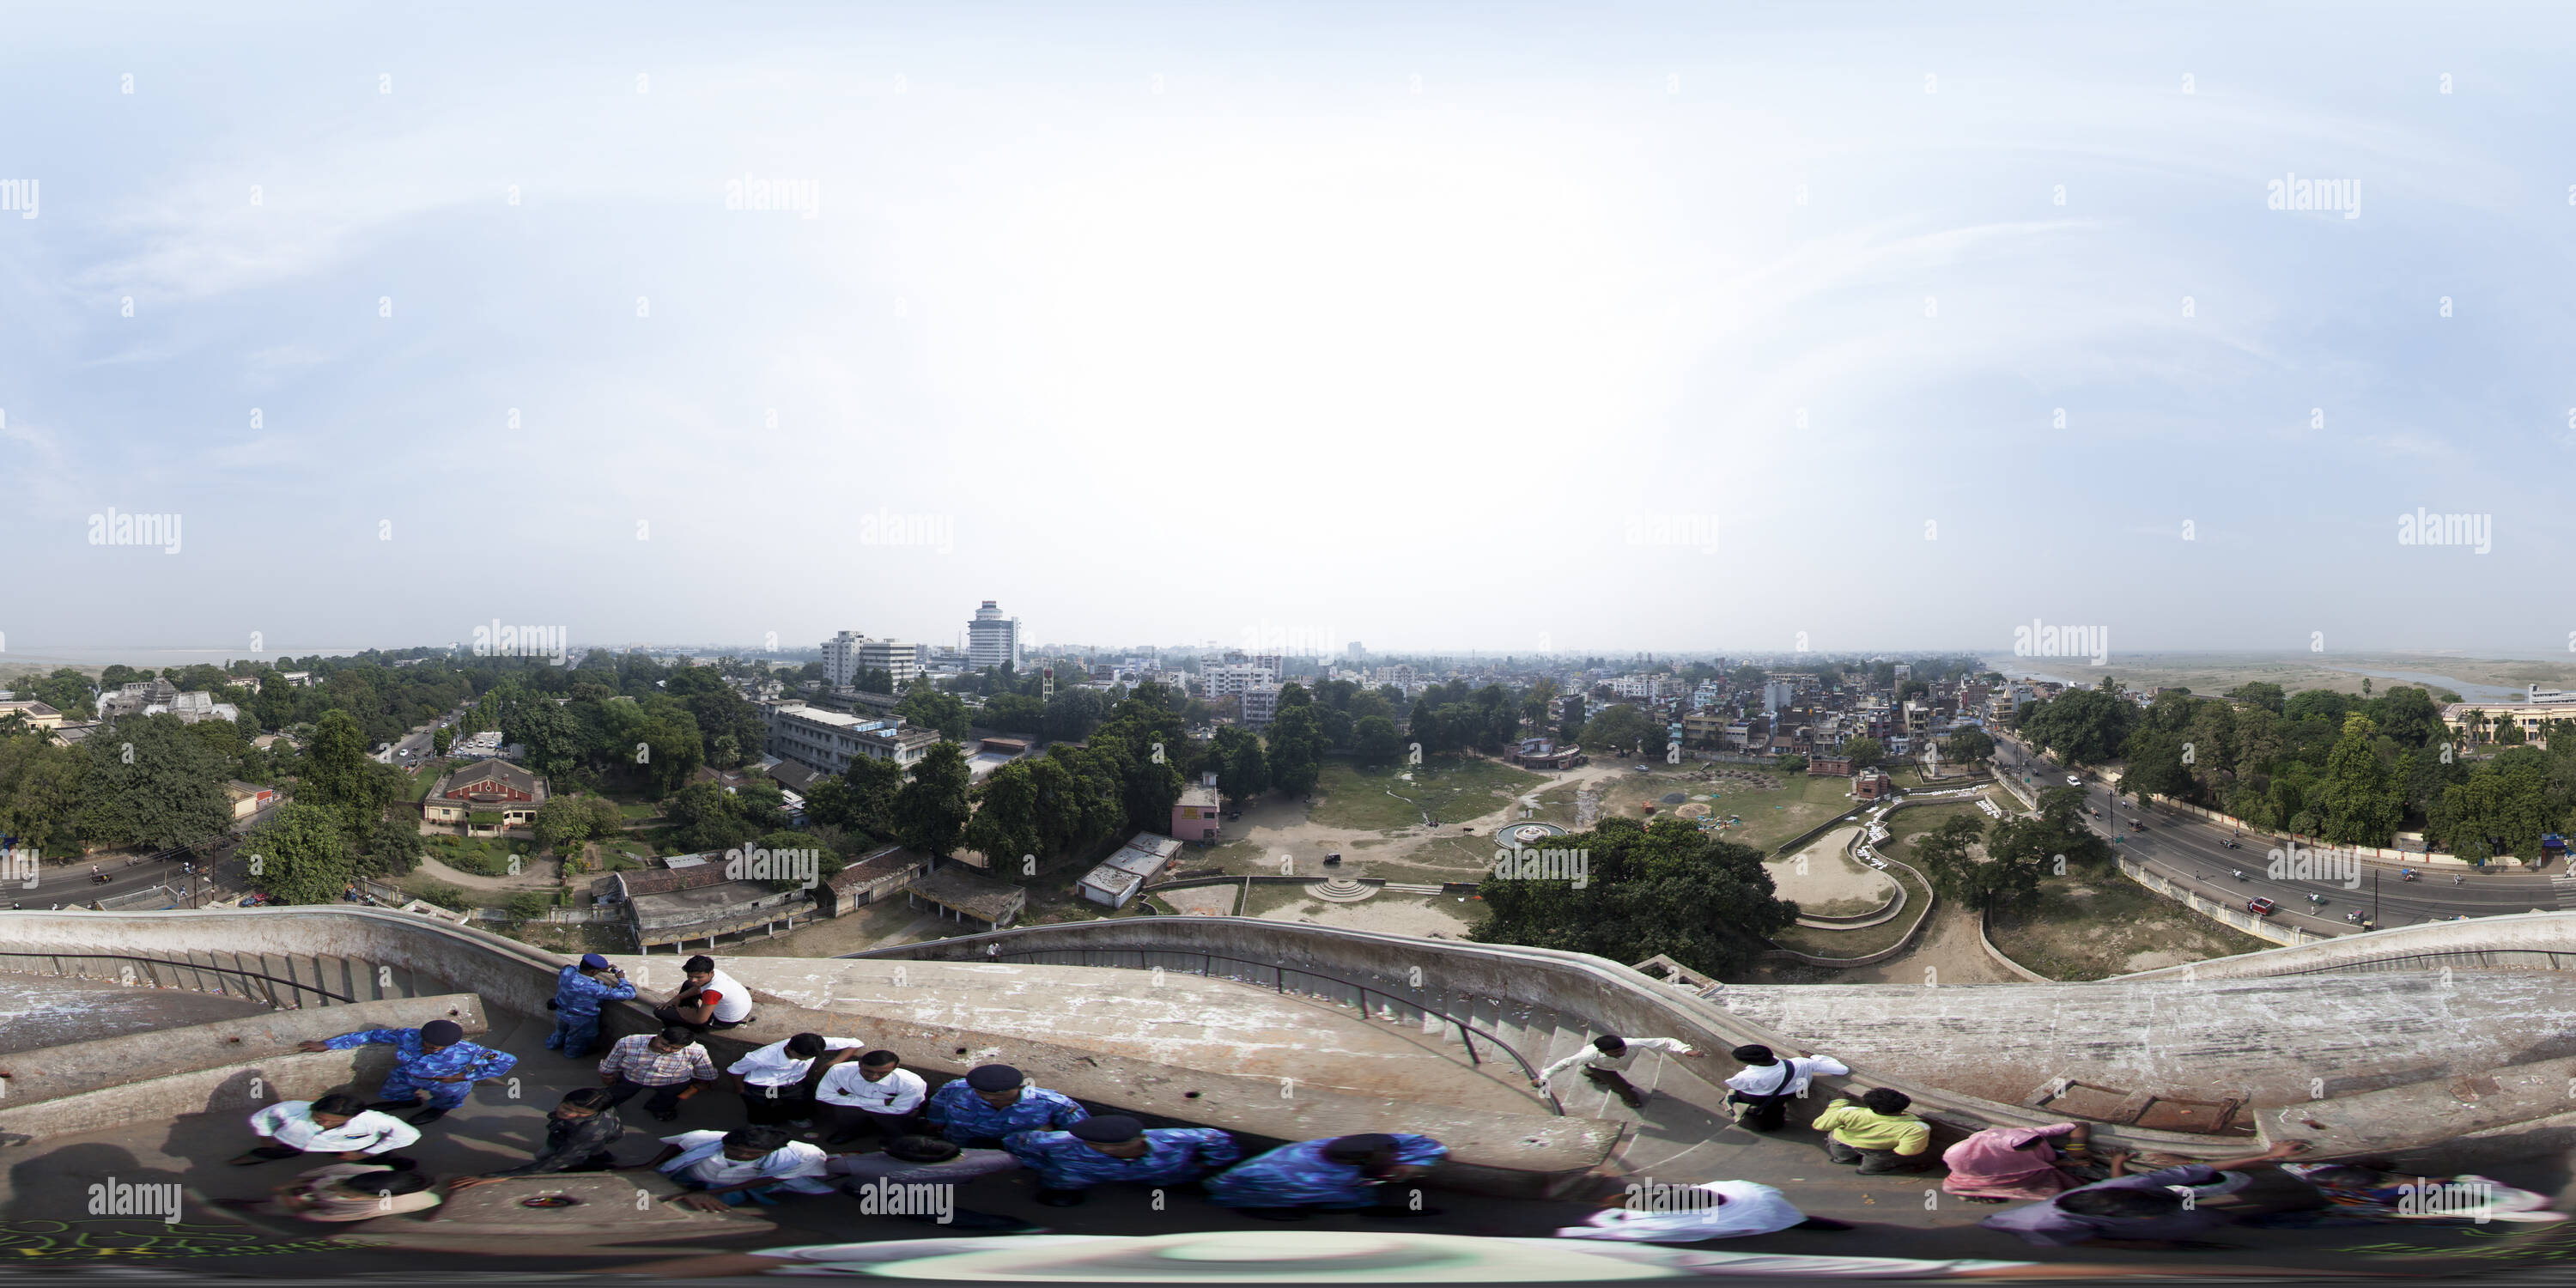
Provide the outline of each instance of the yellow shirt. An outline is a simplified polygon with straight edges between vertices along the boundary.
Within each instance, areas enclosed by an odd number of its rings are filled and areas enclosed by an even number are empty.
[[[1854,1149],[1888,1149],[1899,1155],[1918,1155],[1927,1149],[1930,1135],[1927,1123],[1911,1114],[1883,1115],[1843,1098],[1836,1098],[1814,1121],[1813,1126]]]

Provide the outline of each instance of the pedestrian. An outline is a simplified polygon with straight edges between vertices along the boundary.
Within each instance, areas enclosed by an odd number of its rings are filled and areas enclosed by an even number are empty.
[[[2396,1172],[2385,1160],[2369,1159],[2346,1163],[2281,1163],[2280,1170],[2316,1189],[2328,1207],[2281,1212],[2248,1218],[2241,1223],[2271,1228],[2321,1228],[2386,1223],[2425,1225],[2485,1224],[2491,1222],[2541,1224],[2567,1221],[2568,1215],[2549,1210],[2550,1197],[2470,1173],[2434,1178]]]
[[[1752,1236],[1796,1228],[1828,1231],[1851,1230],[1849,1223],[1806,1216],[1773,1187],[1747,1181],[1727,1180],[1684,1186],[1658,1186],[1645,1191],[1633,1186],[1622,1196],[1605,1201],[1602,1210],[1588,1215],[1583,1226],[1558,1228],[1556,1235],[1565,1238],[1686,1244],[1710,1239]]]
[[[1624,1075],[1641,1051],[1663,1051],[1678,1055],[1696,1057],[1699,1053],[1678,1040],[1665,1038],[1625,1039],[1614,1034],[1596,1037],[1589,1048],[1563,1058],[1540,1072],[1532,1086],[1549,1087],[1560,1073],[1580,1066],[1588,1083],[1614,1094],[1633,1111],[1642,1107],[1649,1094],[1628,1082]]]
[[[2044,1199],[2105,1177],[2090,1165],[2090,1126],[2085,1123],[2064,1123],[2041,1127],[1992,1127],[1977,1132],[1946,1149],[1942,1160],[1949,1173],[1942,1181],[1942,1191],[1973,1202],[1992,1203]]]
[[[568,1060],[586,1059],[597,1040],[603,1003],[635,998],[636,987],[602,955],[585,953],[578,963],[559,968],[557,990],[547,1006],[558,1018],[545,1046],[550,1050],[560,1050]]]
[[[2046,1200],[1997,1213],[1979,1222],[1984,1228],[2012,1233],[2037,1246],[2058,1247],[2103,1240],[2114,1246],[2208,1247],[2194,1240],[2222,1224],[2225,1216],[2207,1209],[2201,1201],[2234,1192],[2251,1182],[2251,1177],[2238,1169],[2277,1161],[2307,1148],[2304,1141],[2284,1141],[2265,1153],[2211,1164],[2188,1164],[2135,1175],[2126,1174],[2127,1154],[2109,1154],[2112,1178],[2062,1192]]]
[[[858,1060],[836,1063],[825,1071],[815,1093],[815,1114],[828,1146],[852,1141],[863,1127],[870,1127],[888,1141],[917,1132],[921,1111],[928,1097],[927,1083],[918,1075],[901,1067],[900,1057],[893,1051],[877,1050],[864,1053]]]
[[[676,1024],[656,1034],[634,1034],[616,1041],[598,1067],[613,1107],[642,1092],[652,1091],[645,1108],[658,1122],[675,1121],[679,1104],[716,1084],[717,1074],[711,1059],[692,1031]]]
[[[333,1155],[345,1163],[366,1160],[399,1170],[410,1170],[417,1161],[391,1153],[421,1139],[418,1131],[395,1117],[372,1110],[355,1095],[335,1093],[310,1101],[281,1101],[251,1114],[249,1122],[254,1133],[265,1142],[228,1161],[234,1166],[247,1166],[311,1153]]]
[[[509,1177],[576,1171],[611,1171],[617,1167],[611,1147],[623,1136],[626,1130],[606,1087],[586,1087],[567,1092],[548,1116],[546,1142],[528,1163],[493,1173],[456,1178],[448,1188],[461,1189]]]
[[[679,1205],[712,1212],[748,1202],[774,1206],[770,1191],[827,1195],[835,1191],[827,1180],[827,1156],[818,1146],[794,1140],[777,1127],[757,1126],[724,1131],[695,1130],[663,1138],[664,1150],[641,1167],[658,1170],[691,1192],[676,1197]]]
[[[808,1124],[814,1112],[806,1080],[819,1059],[828,1068],[861,1053],[863,1044],[856,1038],[828,1038],[808,1031],[755,1049],[731,1065],[727,1071],[744,1102],[751,1125]]]
[[[1736,1047],[1729,1055],[1747,1067],[1725,1081],[1730,1090],[1726,1100],[1735,1122],[1749,1130],[1761,1132],[1777,1131],[1785,1124],[1787,1103],[1808,1095],[1813,1075],[1839,1076],[1851,1072],[1848,1067],[1828,1055],[1780,1058],[1767,1046],[1755,1044]]]
[[[1431,1137],[1405,1133],[1370,1133],[1287,1144],[1248,1160],[1206,1182],[1209,1201],[1267,1221],[1307,1220],[1313,1209],[1368,1211],[1373,1216],[1391,1219],[1437,1214],[1438,1209],[1409,1206],[1384,1187],[1425,1175],[1447,1155],[1446,1147]]]
[[[1891,1088],[1875,1088],[1864,1093],[1856,1103],[1846,1098],[1833,1099],[1811,1125],[1826,1133],[1825,1150],[1830,1162],[1859,1165],[1860,1174],[1871,1175],[1920,1169],[1930,1139],[1928,1124],[1907,1112],[1911,1096]]]
[[[441,1018],[415,1029],[375,1028],[341,1035],[325,1041],[299,1044],[306,1051],[345,1050],[368,1044],[391,1044],[397,1048],[395,1062],[382,1087],[373,1109],[414,1108],[426,1101],[427,1107],[406,1120],[416,1127],[437,1121],[469,1098],[473,1081],[502,1078],[516,1065],[516,1057],[465,1040],[460,1024]]]
[[[1005,1136],[1024,1131],[1067,1128],[1090,1115],[1082,1106],[1057,1091],[1027,1084],[1020,1070],[1008,1065],[992,1064],[974,1067],[966,1076],[943,1085],[926,1102],[926,1117],[932,1129],[955,1144],[970,1148],[998,1148]]]
[[[1233,1164],[1241,1155],[1240,1147],[1229,1133],[1213,1128],[1173,1128],[1146,1130],[1139,1119],[1123,1115],[1105,1115],[1083,1119],[1067,1130],[1019,1132],[1004,1139],[1005,1149],[1038,1174],[1041,1187],[1035,1197],[1039,1203],[1060,1207],[1081,1204],[1092,1186],[1119,1180],[1159,1186],[1188,1184]]]
[[[655,1016],[664,1025],[681,1025],[700,1031],[732,1029],[750,1020],[754,1004],[749,989],[718,969],[713,958],[697,954],[683,964],[684,983],[669,1000],[655,1009]]]
[[[923,1135],[900,1135],[889,1139],[880,1153],[831,1155],[826,1171],[842,1178],[840,1190],[881,1215],[890,1215],[956,1232],[994,1234],[1038,1232],[1039,1228],[1024,1220],[954,1206],[955,1187],[981,1177],[1019,1170],[1020,1164],[1009,1152],[997,1149],[963,1149],[949,1141]],[[898,1187],[930,1185],[934,1203],[918,1206],[909,1201],[916,1192]]]
[[[270,1201],[244,1204],[256,1210],[320,1223],[342,1223],[368,1220],[381,1216],[424,1210],[440,1205],[442,1197],[431,1190],[432,1178],[419,1170],[400,1170],[377,1163],[342,1162],[306,1171],[293,1183],[280,1187]]]

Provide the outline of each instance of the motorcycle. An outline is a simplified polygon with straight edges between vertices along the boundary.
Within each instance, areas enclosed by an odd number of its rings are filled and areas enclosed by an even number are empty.
[[[2415,882],[2418,878],[2417,874],[2411,869],[2401,869],[2401,882]]]

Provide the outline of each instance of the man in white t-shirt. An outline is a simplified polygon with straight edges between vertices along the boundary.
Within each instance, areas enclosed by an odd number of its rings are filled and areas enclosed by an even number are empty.
[[[365,1162],[398,1170],[410,1170],[417,1162],[390,1152],[417,1142],[421,1136],[414,1127],[387,1113],[366,1109],[365,1102],[350,1094],[332,1094],[313,1101],[283,1101],[264,1107],[250,1116],[250,1125],[264,1143],[229,1161],[244,1166],[312,1153],[336,1156],[342,1162]]]
[[[754,1008],[750,990],[716,967],[715,960],[702,954],[689,958],[683,967],[686,982],[667,1002],[656,1009],[655,1015],[664,1025],[680,1025],[702,1031],[736,1028],[750,1019]]]
[[[817,1146],[792,1139],[783,1129],[765,1126],[740,1128],[730,1132],[698,1130],[663,1138],[665,1149],[643,1166],[657,1169],[691,1192],[676,1197],[676,1203],[701,1210],[716,1211],[745,1202],[773,1205],[772,1191],[803,1194],[828,1194],[835,1191],[827,1178],[828,1155]]]
[[[1682,1056],[1697,1057],[1699,1053],[1677,1039],[1659,1038],[1625,1039],[1617,1035],[1604,1035],[1596,1038],[1590,1046],[1560,1060],[1540,1072],[1532,1085],[1547,1087],[1563,1072],[1580,1066],[1588,1083],[1614,1094],[1632,1110],[1642,1107],[1649,1093],[1628,1082],[1623,1075],[1642,1051],[1660,1051]]]
[[[815,1094],[815,1112],[828,1144],[839,1144],[854,1139],[863,1127],[871,1127],[887,1141],[918,1131],[917,1121],[929,1092],[924,1078],[900,1066],[900,1057],[892,1051],[869,1051],[855,1061],[843,1061],[827,1069]]]
[[[1804,1215],[1774,1188],[1749,1181],[1729,1180],[1686,1186],[1631,1184],[1621,1197],[1607,1201],[1603,1210],[1587,1217],[1585,1226],[1558,1228],[1559,1237],[1644,1242],[1687,1243],[1710,1239],[1752,1236],[1788,1229],[1849,1230],[1849,1224]]]
[[[1738,1124],[1754,1131],[1774,1131],[1785,1125],[1787,1102],[1807,1095],[1814,1075],[1838,1076],[1850,1073],[1848,1067],[1830,1056],[1780,1057],[1765,1045],[1738,1046],[1730,1055],[1747,1067],[1725,1081],[1730,1090],[1726,1101]]]
[[[752,1125],[775,1125],[805,1122],[813,1112],[806,1081],[819,1062],[828,1069],[858,1054],[863,1043],[857,1038],[834,1038],[808,1032],[755,1049],[728,1067]]]

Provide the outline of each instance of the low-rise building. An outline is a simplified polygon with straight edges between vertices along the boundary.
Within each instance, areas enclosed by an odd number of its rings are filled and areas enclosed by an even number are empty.
[[[278,795],[275,789],[234,780],[226,783],[226,792],[232,806],[233,817],[237,821],[252,817],[277,801]]]
[[[799,762],[825,773],[842,774],[854,760],[862,757],[890,761],[900,769],[908,769],[941,739],[935,730],[911,727],[899,716],[839,712],[793,700],[768,707],[767,753]]]
[[[1856,773],[1853,777],[1853,794],[1861,800],[1875,800],[1893,792],[1893,779],[1883,771],[1872,769]]]
[[[2536,684],[2529,686],[2524,699],[2517,701],[2452,702],[2441,707],[2441,719],[2456,735],[2475,744],[2490,745],[2498,742],[2502,730],[2509,727],[2519,730],[2525,743],[2546,750],[2549,726],[2556,721],[2576,721],[2576,693],[2540,689]]]
[[[983,921],[994,931],[1008,926],[1026,907],[1026,892],[1022,887],[983,876],[970,867],[953,862],[944,864],[912,883],[905,893],[915,906],[926,903],[958,919]]]
[[[466,836],[498,836],[509,830],[532,827],[534,813],[548,797],[547,780],[501,759],[486,759],[454,769],[439,778],[423,801],[423,820],[431,825],[460,827]]]
[[[930,864],[926,855],[898,846],[886,846],[851,863],[821,884],[820,914],[837,918],[892,897],[907,889],[928,873]]]
[[[1083,899],[1114,909],[1124,908],[1149,884],[1166,877],[1177,866],[1183,843],[1173,837],[1140,832],[1076,883],[1076,891]]]
[[[710,948],[723,936],[759,930],[774,934],[781,927],[793,930],[797,916],[814,917],[818,911],[814,892],[799,888],[775,890],[766,881],[732,880],[721,855],[679,856],[700,861],[688,865],[612,873],[593,889],[626,911],[627,926],[640,953],[666,944],[678,949],[702,941]]]
[[[1275,683],[1263,683],[1249,686],[1242,691],[1240,698],[1242,723],[1248,728],[1264,728],[1275,720],[1282,686]]]
[[[1185,787],[1174,807],[1171,835],[1189,842],[1212,844],[1216,841],[1221,823],[1221,797],[1215,782],[1216,777],[1212,772],[1204,775],[1201,783]]]
[[[33,699],[0,699],[0,721],[4,721],[13,715],[23,720],[32,728],[44,730],[57,730],[66,722],[62,712],[42,701]]]

